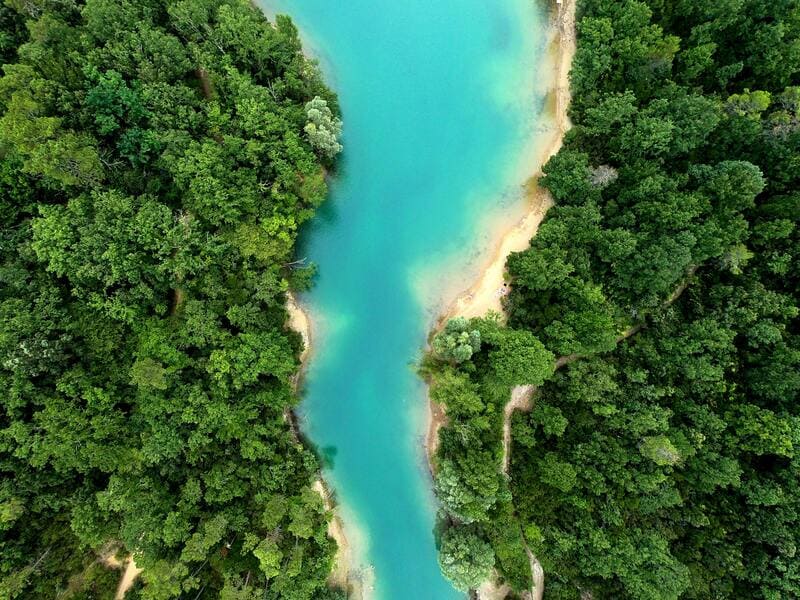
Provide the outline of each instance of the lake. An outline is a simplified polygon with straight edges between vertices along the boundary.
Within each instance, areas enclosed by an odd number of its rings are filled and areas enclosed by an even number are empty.
[[[535,140],[545,127],[544,88],[548,21],[547,6],[530,0],[268,0],[266,11],[290,14],[303,34],[307,50],[319,58],[329,84],[338,92],[343,112],[345,150],[332,183],[329,201],[303,233],[300,254],[319,264],[319,277],[314,290],[300,299],[313,319],[313,349],[305,383],[305,395],[299,414],[304,432],[326,460],[325,477],[337,496],[349,538],[355,546],[361,573],[375,582],[371,596],[380,600],[443,600],[463,598],[439,573],[434,536],[436,509],[422,444],[427,414],[424,385],[414,372],[432,322],[447,301],[474,279],[499,228],[525,211],[522,183],[534,172]]]

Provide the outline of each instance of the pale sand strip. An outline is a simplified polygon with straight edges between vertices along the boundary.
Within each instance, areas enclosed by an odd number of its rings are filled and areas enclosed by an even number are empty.
[[[324,480],[321,478],[314,482],[312,487],[323,499],[326,510],[333,512],[328,528],[328,535],[337,543],[337,552],[334,559],[335,565],[328,580],[331,585],[346,590],[350,600],[368,600],[374,586],[371,568],[359,565],[356,555],[356,551],[346,532],[346,526],[339,509],[333,503],[330,492]],[[300,334],[305,344],[300,356],[301,365],[294,384],[298,389],[313,349],[311,320],[308,314],[297,301],[293,294],[287,292],[287,302],[286,307],[289,314],[288,326]],[[289,412],[286,417],[295,434],[299,436],[298,428],[293,413]],[[361,549],[364,544],[358,543],[356,547]]]
[[[548,191],[538,185],[542,167],[561,147],[564,135],[571,125],[567,112],[570,100],[569,71],[576,48],[575,23],[575,0],[564,0],[553,14],[554,43],[552,44],[553,76],[551,91],[553,106],[553,132],[551,138],[543,142],[536,166],[537,171],[528,183],[529,212],[518,222],[511,225],[500,238],[489,262],[474,285],[456,298],[439,320],[437,329],[443,326],[449,318],[461,316],[469,318],[483,316],[492,311],[502,315],[502,297],[505,293],[504,280],[506,260],[510,253],[526,249],[553,201]],[[438,431],[446,420],[445,410],[429,400],[428,430],[425,441],[430,465],[438,445]]]
[[[300,370],[301,374],[305,368],[312,349],[311,325],[310,320],[307,314],[300,306],[291,292],[287,292],[287,297],[286,308],[289,314],[289,319],[288,323],[289,327],[300,334],[303,340],[304,346],[300,356],[301,365]]]
[[[345,533],[345,526],[333,503],[330,493],[323,479],[319,479],[311,486],[323,499],[326,510],[333,513],[328,528],[328,535],[337,542],[337,550],[334,567],[328,579],[330,585],[346,591],[349,599],[354,600],[364,600],[368,598],[373,587],[370,568],[355,572],[351,569],[356,562],[353,555],[353,549]]]
[[[347,589],[348,572],[350,561],[350,555],[351,551],[344,533],[343,525],[340,518],[334,514],[329,522],[328,531],[328,535],[336,541],[338,548],[335,560],[335,565],[329,579],[330,583],[343,589]],[[314,482],[312,488],[322,497],[326,511],[334,511],[334,507],[328,489],[321,478]]]
[[[331,501],[331,497],[323,480],[319,479],[311,486],[323,499],[326,510],[335,512],[329,522],[328,535],[337,542],[337,552],[335,558],[335,567],[330,576],[330,582],[334,585],[347,589],[347,581],[351,560],[352,551],[347,541],[341,519],[336,513]],[[289,315],[288,326],[301,335],[304,346],[300,356],[301,365],[296,378],[295,386],[298,388],[312,351],[311,321],[307,313],[301,307],[292,293],[288,291],[287,296],[286,308]],[[291,414],[290,420],[293,430],[297,427]]]
[[[542,166],[561,148],[564,136],[571,124],[567,113],[570,101],[569,72],[576,51],[575,0],[558,1],[554,24],[557,29],[557,42],[555,46],[554,107],[554,136],[543,145],[536,174],[529,181],[529,195],[530,209],[527,215],[507,231],[501,238],[490,262],[474,285],[456,299],[439,321],[439,327],[443,326],[447,319],[459,316],[468,318],[484,316],[492,310],[502,316],[502,297],[506,294],[505,279],[505,264],[509,254],[526,249],[548,210],[553,204],[550,194],[538,185]],[[429,399],[429,424],[426,442],[429,464],[433,465],[432,459],[438,446],[438,431],[446,422],[446,414],[442,407],[434,405]],[[530,407],[530,389],[516,389],[504,411],[503,443],[505,447],[510,444],[510,415],[518,408],[524,409]],[[532,590],[526,593],[531,600],[542,600],[544,589],[544,574],[540,563],[526,545],[525,550],[530,560],[533,582]],[[478,598],[482,600],[498,600],[506,597],[510,589],[495,582],[486,582],[478,589]],[[502,467],[503,472],[507,471],[506,450]]]
[[[567,110],[570,102],[569,71],[575,52],[575,0],[563,0],[553,17],[556,34],[551,50],[554,66],[551,90],[553,132],[543,141],[535,166],[536,171],[527,184],[528,212],[521,220],[511,226],[501,235],[490,260],[477,281],[457,298],[444,313],[443,320],[458,316],[469,318],[484,316],[490,311],[501,313],[506,258],[513,252],[520,252],[528,247],[547,211],[554,204],[549,192],[538,185],[538,179],[542,176],[541,167],[561,148],[564,135],[570,126]]]

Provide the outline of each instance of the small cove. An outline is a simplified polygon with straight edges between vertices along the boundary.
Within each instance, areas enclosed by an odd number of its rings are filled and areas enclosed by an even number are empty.
[[[471,282],[492,243],[495,232],[525,213],[523,183],[535,169],[536,139],[548,129],[545,100],[548,19],[545,6],[526,0],[441,0],[435,3],[410,0],[400,3],[360,0],[338,3],[321,0],[270,0],[268,11],[290,14],[321,61],[328,81],[339,94],[345,122],[344,153],[328,202],[305,232],[301,254],[319,265],[320,275],[315,289],[300,300],[313,317],[314,349],[305,379],[305,397],[299,413],[304,431],[328,461],[325,476],[338,499],[362,575],[374,578],[373,598],[384,599],[444,600],[462,598],[439,574],[433,532],[436,509],[424,455],[425,388],[413,370],[429,326],[444,304]]]

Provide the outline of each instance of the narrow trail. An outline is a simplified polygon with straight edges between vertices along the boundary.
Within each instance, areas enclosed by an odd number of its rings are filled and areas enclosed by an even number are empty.
[[[511,395],[511,400],[504,406],[503,433],[503,442],[502,473],[507,475],[510,461],[511,427],[511,419],[515,411],[528,412],[532,407],[532,396],[536,388],[530,384],[513,388]]]
[[[544,592],[544,573],[542,565],[534,555],[526,544],[525,550],[530,562],[532,577],[532,583],[531,600],[542,600]]]
[[[99,552],[98,561],[107,568],[121,571],[121,577],[114,596],[114,600],[124,600],[125,595],[131,588],[142,571],[135,563],[132,554],[123,560],[118,559],[115,553],[120,549],[121,545],[111,543]]]
[[[503,414],[502,473],[507,476],[511,457],[511,421],[515,411],[528,412],[533,408],[533,396],[537,388],[531,385],[524,385],[513,388],[509,402],[505,405]],[[533,583],[532,600],[542,600],[544,585],[544,573],[540,563],[525,543],[525,550],[530,561]],[[687,272],[684,280],[660,306],[660,311],[668,308],[678,300],[688,288],[699,266],[692,266]],[[616,340],[617,345],[637,334],[647,325],[644,321],[625,330]],[[563,367],[586,357],[585,355],[573,354],[558,358],[555,362],[555,371]]]
[[[665,302],[660,306],[660,310],[664,310],[676,302],[686,290],[691,282],[693,276],[699,268],[699,264],[690,268],[687,272],[684,281],[679,285]],[[571,354],[557,358],[555,365],[555,371],[573,362],[586,357],[585,355],[577,354]],[[645,327],[645,323],[641,322],[625,330],[616,340],[617,344],[637,334]]]
[[[136,565],[132,556],[127,559],[125,564],[125,568],[113,600],[123,600],[126,594],[131,588],[143,570]]]
[[[502,472],[507,476],[510,463],[511,420],[515,411],[528,412],[532,409],[532,397],[537,388],[530,385],[524,385],[513,388],[510,401],[504,406]],[[693,266],[687,272],[684,280],[658,309],[663,310],[668,308],[678,300],[688,288],[693,278],[700,266]],[[558,370],[574,362],[589,356],[581,354],[572,354],[559,357],[554,364],[554,370]],[[616,343],[619,344],[637,334],[645,328],[646,322],[641,322],[627,329],[617,338]]]
[[[504,475],[508,476],[508,471],[510,464],[511,450],[511,418],[516,411],[529,412],[533,407],[532,398],[537,388],[532,385],[524,385],[513,388],[510,401],[504,406],[503,425],[503,438],[502,443],[503,447],[502,464],[501,470]],[[529,547],[523,533],[522,537],[525,551],[530,563],[532,586],[530,594],[531,600],[542,600],[544,589],[544,571],[540,563]]]

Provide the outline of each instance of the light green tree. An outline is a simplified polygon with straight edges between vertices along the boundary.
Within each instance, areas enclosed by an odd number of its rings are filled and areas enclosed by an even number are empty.
[[[663,435],[651,436],[644,438],[639,446],[640,453],[660,466],[675,465],[681,460],[680,454],[667,436]]]
[[[507,385],[539,385],[554,371],[553,354],[545,348],[541,341],[528,330],[505,330],[499,341],[498,347],[489,354],[489,359],[497,377],[500,382]]]
[[[145,357],[135,361],[131,369],[131,381],[137,386],[141,388],[152,388],[162,390],[167,389],[166,376],[166,371],[161,364],[149,357]]]
[[[338,141],[342,132],[342,124],[341,120],[333,116],[332,112],[328,106],[326,100],[316,96],[305,106],[308,122],[304,129],[312,146],[328,158],[332,158],[344,149]]]
[[[448,321],[443,331],[436,336],[432,344],[433,350],[437,357],[455,363],[460,363],[470,359],[474,353],[480,349],[481,343],[481,336],[479,331],[475,329],[470,330],[468,321],[461,316]]]
[[[439,562],[443,573],[453,584],[457,589],[465,591],[478,587],[481,583],[489,578],[495,563],[495,555],[491,546],[477,535],[472,528],[461,526],[455,526],[445,531],[442,537],[439,558]]]

